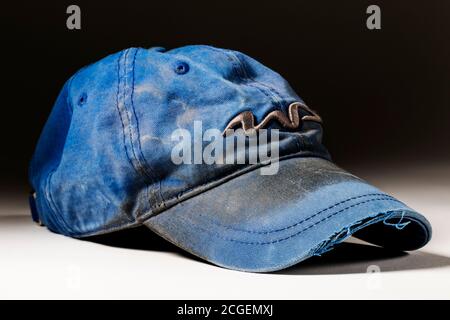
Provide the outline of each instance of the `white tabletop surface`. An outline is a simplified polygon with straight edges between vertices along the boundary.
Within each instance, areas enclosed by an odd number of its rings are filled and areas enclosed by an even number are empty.
[[[416,166],[403,166],[382,170],[375,164],[372,170],[354,168],[353,172],[357,173],[385,191],[392,194],[427,216],[433,227],[433,239],[424,249],[406,254],[393,254],[379,248],[355,243],[345,243],[321,258],[304,263],[276,274],[253,274],[222,269],[184,255],[170,247],[157,248],[150,246],[134,249],[77,240],[52,233],[45,228],[35,225],[29,217],[26,197],[4,191],[0,199],[0,299],[22,298],[91,299],[301,299],[404,299],[450,299],[450,165]]]

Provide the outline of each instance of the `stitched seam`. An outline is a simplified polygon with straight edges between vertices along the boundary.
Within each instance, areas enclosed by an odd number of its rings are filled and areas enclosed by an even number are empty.
[[[69,81],[67,89],[66,103],[70,112],[70,116],[72,119],[73,111],[73,105],[71,100],[69,99],[70,95],[70,89],[73,81],[75,77],[81,70],[79,70],[74,76],[69,79]]]
[[[249,87],[254,88],[260,92],[269,100],[274,104],[274,107],[269,110],[270,112],[279,108],[282,109],[282,105],[281,96],[277,91],[271,91],[272,88],[256,80],[249,75],[244,65],[237,55],[231,50],[223,51],[213,47],[209,47],[227,58],[229,57],[232,58],[234,67],[233,69],[238,78],[243,79],[243,84]],[[256,85],[260,83],[260,86]]]
[[[248,86],[256,89],[262,93],[273,102],[281,108],[281,104],[278,98],[273,96],[273,94],[269,94],[266,90],[255,84],[259,83],[260,84],[270,91],[271,89],[270,87],[266,86],[253,78],[249,76],[243,65],[241,61],[233,51],[229,50],[220,50],[214,47],[208,46],[204,46],[206,47],[226,57],[226,58],[231,57],[233,60],[233,65],[238,67],[234,68],[235,72],[240,79],[244,80],[244,84]],[[251,80],[256,83],[251,83],[247,80]],[[241,70],[240,73],[237,69]]]
[[[338,206],[345,203],[350,201],[367,197],[380,196],[394,199],[390,196],[382,193],[373,193],[371,194],[366,194],[349,198],[345,200],[341,201],[330,206],[317,212],[316,213],[293,224],[288,226],[276,229],[270,230],[261,231],[245,229],[236,228],[224,225],[217,222],[203,215],[206,218],[212,223],[223,228],[235,231],[248,233],[253,234],[269,234],[284,231],[292,228],[302,224],[321,214]]]
[[[244,75],[244,77],[254,82],[256,88],[257,87],[263,87],[270,92],[272,100],[278,107],[282,108],[282,98],[280,93],[275,89],[271,87],[266,84],[256,80],[256,79],[250,76],[245,66],[245,65],[239,57],[239,56],[232,51],[226,51],[228,52],[236,58],[239,63],[239,65]]]
[[[256,89],[262,93],[273,102],[280,107],[282,107],[281,106],[277,98],[274,99],[273,95],[269,94],[266,90],[255,84],[257,81],[256,81],[250,77],[248,75],[242,64],[241,60],[231,51],[230,50],[224,51],[218,49],[213,47],[208,46],[208,49],[209,48],[219,53],[227,58],[230,57],[233,59],[233,64],[236,75],[242,80],[244,80],[243,84]],[[255,83],[251,83],[247,80],[253,80]],[[241,72],[237,71],[241,69]]]
[[[135,160],[140,167],[142,167],[142,166],[135,152],[133,142],[134,139],[132,130],[131,119],[128,108],[127,109],[126,102],[126,96],[128,87],[128,83],[127,74],[128,73],[127,66],[127,60],[130,49],[128,49],[125,54],[124,61],[124,76],[123,74],[124,82],[123,99],[125,114],[126,112],[128,123],[128,131],[130,139],[130,143],[133,156]],[[139,170],[136,171],[139,172]]]
[[[234,70],[238,77],[242,80],[244,80],[244,84],[250,87],[252,87],[256,89],[262,93],[270,100],[276,105],[281,108],[281,105],[278,100],[276,96],[275,98],[270,92],[263,88],[257,85],[256,81],[250,77],[249,77],[247,72],[244,67],[243,64],[239,58],[231,51],[227,51],[227,52],[234,62],[233,65],[235,66]],[[223,55],[225,55],[225,53],[220,51]],[[253,83],[248,80],[253,80],[254,83]]]
[[[133,161],[128,150],[126,135],[126,128],[123,117],[126,115],[128,123],[130,142],[131,149],[138,166],[145,169],[141,164],[135,153],[133,143],[133,136],[132,132],[130,115],[125,101],[126,97],[127,89],[126,77],[128,73],[127,66],[127,56],[130,50],[130,48],[122,52],[118,60],[118,80],[117,103],[117,107],[122,125],[123,140],[124,146],[126,153],[127,158],[130,164],[138,176],[141,177],[142,175],[138,168]],[[146,179],[142,178],[142,180],[146,188],[147,203],[149,203],[149,190],[150,186]],[[120,101],[121,97],[123,102],[123,108],[125,112],[122,112],[119,106]],[[123,65],[123,75],[120,74],[120,68],[121,62]],[[147,173],[145,176],[151,180]],[[133,80],[133,91],[134,89],[134,79]],[[122,56],[124,61],[122,63]],[[138,216],[141,213],[137,213]]]
[[[141,140],[140,135],[140,129],[139,120],[136,113],[134,103],[135,80],[135,64],[136,58],[139,48],[137,48],[134,53],[133,59],[132,62],[132,88],[130,100],[131,100],[131,105],[133,113],[136,123],[136,127],[138,139],[137,140],[138,144],[137,148],[142,158],[145,165],[144,170],[151,181],[151,182],[155,182],[156,178],[153,175],[151,171],[152,171],[148,162],[142,150]],[[164,199],[162,194],[160,188],[158,188],[158,194],[164,203]],[[148,196],[148,187],[147,189],[147,198]]]
[[[140,149],[140,137],[139,126],[133,102],[134,86],[135,81],[134,78],[134,68],[137,50],[135,50],[132,61],[132,84],[130,96],[130,100],[133,113],[136,120],[137,131],[138,139],[138,152]],[[127,115],[129,123],[130,141],[131,147],[133,151],[134,156],[139,166],[143,168],[146,176],[152,181],[152,179],[146,171],[146,168],[141,165],[134,151],[132,128],[131,117],[129,116],[129,112],[127,107],[128,106],[124,105]],[[147,201],[145,202],[150,203],[149,194],[149,185],[145,182],[146,187],[145,189]],[[126,90],[124,90],[124,103],[126,98]],[[125,56],[125,67],[127,67],[127,63],[126,60],[127,56]],[[125,78],[127,79],[126,75],[127,71],[125,69]],[[139,175],[139,170],[135,169],[138,173]],[[130,50],[132,49],[128,49],[127,54]],[[140,151],[140,152],[142,156],[142,151]]]
[[[208,233],[216,237],[225,241],[235,242],[247,245],[268,245],[282,242],[298,236],[304,232],[315,227],[336,215],[337,215],[350,209],[363,204],[374,201],[389,201],[401,203],[400,201],[390,198],[375,198],[377,199],[372,199],[360,202],[347,207],[333,213],[329,215],[315,223],[310,225],[299,231],[286,237],[271,241],[263,242],[256,242],[244,241],[236,239],[231,238],[223,237],[215,233],[213,233],[197,225],[192,224],[190,221],[181,216],[180,216],[183,221],[190,223],[194,227],[206,233]]]
[[[137,155],[135,150],[134,141],[135,138],[133,132],[131,116],[129,109],[126,104],[126,97],[128,89],[130,89],[128,82],[128,54],[133,49],[127,49],[124,59],[124,64],[125,68],[123,78],[125,79],[124,83],[123,98],[124,103],[124,107],[128,122],[128,128],[130,140],[131,149],[137,166],[142,169],[145,177],[152,183],[154,182],[152,177],[150,173],[148,173],[146,166],[143,165]],[[130,96],[130,100],[136,121],[137,119],[132,99],[133,95],[134,87],[134,63],[137,50],[135,50],[134,56],[132,60],[132,84]],[[144,183],[146,186],[146,194],[149,203],[149,190],[150,186],[144,178]],[[141,176],[141,170],[135,167],[136,172]],[[138,133],[138,141],[140,147],[139,131]],[[142,151],[140,151],[140,152],[143,157]],[[139,152],[139,147],[137,147],[137,148]]]
[[[122,126],[122,130],[123,142],[126,155],[127,158],[130,164],[136,172],[137,173],[139,174],[133,163],[131,158],[130,157],[126,141],[126,133],[125,125],[123,121],[123,116],[119,106],[120,102],[120,98],[119,97],[121,93],[120,86],[121,88],[121,77],[120,73],[121,69],[120,66],[122,57],[124,53],[123,51],[118,58],[117,69],[117,79],[118,83],[117,85],[116,104],[116,108],[119,114],[119,116]]]
[[[126,141],[126,127],[123,121],[122,113],[119,107],[119,102],[120,100],[119,95],[122,99],[124,112],[127,118],[128,124],[128,129],[132,154],[137,163],[141,167],[143,167],[138,159],[134,150],[133,141],[134,137],[133,136],[131,125],[131,118],[128,109],[125,104],[127,84],[126,79],[127,69],[126,71],[127,63],[127,56],[130,49],[125,52],[124,60],[123,65],[124,63],[124,75],[120,77],[120,61],[123,55],[123,52],[119,59],[118,72],[118,81],[119,81],[117,97],[117,108],[119,112],[122,125],[123,132],[123,136],[124,144],[128,160],[138,175],[141,175],[140,172],[129,155],[129,153]],[[120,90],[120,83],[123,82],[123,88],[124,89]],[[144,181],[147,186],[148,188],[148,184]]]

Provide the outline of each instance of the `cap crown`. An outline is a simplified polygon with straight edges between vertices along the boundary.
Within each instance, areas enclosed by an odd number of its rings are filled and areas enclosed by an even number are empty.
[[[252,112],[256,124],[261,124],[269,113],[277,110],[289,116],[289,104],[302,101],[281,76],[253,59],[239,52],[204,46],[186,46],[174,50],[131,48],[109,56],[80,70],[64,85],[41,135],[30,168],[30,181],[36,192],[36,205],[43,222],[54,231],[73,236],[83,236],[107,232],[137,224],[154,214],[245,171],[253,169],[255,164],[174,164],[171,160],[172,149],[177,142],[171,140],[171,135],[178,128],[189,130],[194,135],[194,121],[201,121],[203,131],[213,128],[223,130],[242,112]],[[321,142],[322,126],[315,122],[305,122],[296,128],[287,128],[278,121],[269,119],[265,125],[268,129],[281,128],[279,157],[298,156],[329,157]]]

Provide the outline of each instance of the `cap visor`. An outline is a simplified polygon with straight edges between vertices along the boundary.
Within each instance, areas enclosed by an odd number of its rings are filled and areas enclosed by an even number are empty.
[[[327,160],[316,158],[291,158],[279,162],[279,172],[274,175],[260,175],[260,168],[246,173],[184,201],[145,221],[145,225],[161,236],[189,252],[219,266],[237,270],[257,272],[276,271],[293,265],[312,256],[320,255],[352,235],[375,244],[402,250],[413,250],[422,247],[429,241],[431,234],[431,226],[425,218],[401,202],[343,170]]]

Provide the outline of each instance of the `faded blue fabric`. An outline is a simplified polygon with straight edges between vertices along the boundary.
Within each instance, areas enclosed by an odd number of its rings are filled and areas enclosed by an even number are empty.
[[[260,272],[280,270],[313,256],[322,254],[352,235],[362,239],[394,249],[413,250],[421,247],[429,241],[431,227],[423,217],[399,201],[346,172],[324,159],[299,157],[280,161],[280,172],[274,176],[261,175],[255,170],[240,176],[170,208],[165,212],[149,219],[145,224],[157,233],[184,249],[200,257],[218,265],[238,270]],[[372,229],[381,226],[373,235]],[[397,225],[404,226],[398,230]],[[246,188],[250,192],[242,192]]]
[[[322,144],[322,126],[315,122],[304,122],[298,130],[285,130],[273,121],[268,129],[280,129],[280,172],[273,176],[261,176],[258,169],[261,165],[186,164],[176,165],[171,161],[171,152],[176,142],[171,141],[171,134],[177,127],[192,131],[194,121],[202,121],[202,131],[212,128],[223,130],[231,119],[243,111],[252,111],[258,124],[271,111],[280,110],[286,113],[290,103],[303,102],[282,77],[253,59],[239,52],[204,46],[188,46],[172,50],[132,48],[111,55],[82,69],[66,82],[56,102],[39,140],[30,167],[30,182],[35,191],[36,207],[40,221],[52,231],[74,237],[83,237],[110,232],[144,224],[168,240],[200,257],[222,266],[247,271],[264,271],[277,270],[326,251],[353,233],[374,243],[406,250],[416,249],[426,244],[431,235],[431,227],[424,217],[387,195],[333,165],[326,149]]]

